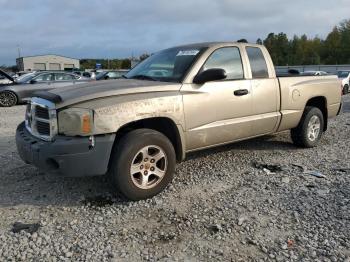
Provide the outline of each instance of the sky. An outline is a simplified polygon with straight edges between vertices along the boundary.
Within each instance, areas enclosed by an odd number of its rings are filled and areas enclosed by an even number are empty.
[[[141,55],[143,53],[151,53],[171,46],[198,42],[213,41],[235,41],[244,37],[253,43],[258,38],[265,38],[270,31],[275,33],[284,32],[289,36],[306,34],[311,37],[319,36],[324,39],[335,25],[339,24],[343,19],[350,19],[350,0],[295,0],[291,1],[277,0],[143,0],[0,0],[0,65],[14,65],[19,49],[22,56],[45,54],[55,54],[78,58],[122,58]]]

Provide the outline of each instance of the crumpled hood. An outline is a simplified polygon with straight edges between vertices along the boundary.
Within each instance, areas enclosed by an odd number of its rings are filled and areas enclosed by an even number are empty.
[[[156,92],[177,91],[181,89],[181,84],[177,83],[161,82],[144,80],[124,79],[119,79],[115,80],[93,81],[86,83],[72,86],[60,87],[49,92],[60,97],[62,102],[57,103],[57,107],[60,108],[70,105],[94,99],[113,96],[140,93]]]
[[[12,82],[15,82],[14,78],[13,78],[8,74],[4,71],[0,69],[0,75],[2,75]]]

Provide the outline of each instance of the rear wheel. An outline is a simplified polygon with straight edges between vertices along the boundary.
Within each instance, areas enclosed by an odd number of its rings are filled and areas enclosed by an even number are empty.
[[[4,91],[0,93],[0,106],[5,107],[11,107],[17,104],[18,99],[17,98],[16,94],[10,91]]]
[[[324,127],[324,120],[323,115],[320,109],[315,107],[311,107],[307,106],[304,111],[303,115],[299,124],[297,127],[291,130],[291,137],[294,144],[300,147],[308,148],[315,147],[321,138],[323,133]]]
[[[123,137],[115,146],[112,153],[109,174],[116,190],[130,200],[139,200],[149,198],[161,192],[172,181],[176,163],[176,159],[174,147],[167,137],[161,133],[150,129],[139,129],[130,132]]]

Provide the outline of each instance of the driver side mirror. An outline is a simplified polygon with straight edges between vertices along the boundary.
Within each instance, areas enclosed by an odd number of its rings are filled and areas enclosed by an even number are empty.
[[[31,81],[30,79],[30,84],[34,84],[38,82],[37,81],[33,79]]]
[[[226,72],[224,69],[214,68],[213,69],[209,69],[201,72],[196,75],[193,80],[194,83],[197,84],[203,84],[210,81],[221,80],[226,78],[227,76]]]

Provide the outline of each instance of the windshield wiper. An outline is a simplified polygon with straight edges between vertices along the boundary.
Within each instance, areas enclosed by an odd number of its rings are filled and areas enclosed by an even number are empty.
[[[130,79],[134,79],[145,80],[158,81],[160,81],[150,76],[139,74],[141,75],[136,75],[132,77],[128,78]]]
[[[122,75],[121,78],[128,79],[130,79],[124,75]]]

